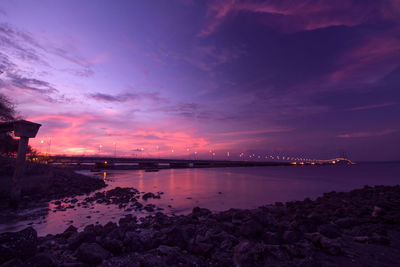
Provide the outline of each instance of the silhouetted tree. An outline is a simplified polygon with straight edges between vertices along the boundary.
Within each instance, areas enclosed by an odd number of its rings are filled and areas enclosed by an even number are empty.
[[[18,148],[18,140],[14,139],[11,135],[10,132],[0,132],[0,154],[8,156],[15,154]],[[10,100],[4,95],[0,93],[0,122],[6,122],[11,121],[15,119],[15,111],[14,106]]]
[[[4,95],[0,93],[0,121],[5,122],[14,120],[15,112],[14,106],[10,100]]]

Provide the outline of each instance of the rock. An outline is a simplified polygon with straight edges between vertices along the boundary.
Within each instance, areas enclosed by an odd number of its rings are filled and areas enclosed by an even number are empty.
[[[145,194],[142,196],[143,201],[144,200],[147,200],[149,198],[155,198],[156,197],[153,193],[149,192]]]
[[[285,243],[292,244],[298,242],[304,238],[304,236],[301,232],[293,231],[285,231],[283,235],[283,240]]]
[[[159,247],[155,249],[155,251],[158,255],[156,256],[160,256],[163,257],[166,264],[166,265],[171,266],[175,266],[182,265],[182,258],[183,254],[179,247],[168,246],[164,245],[160,245]]]
[[[331,239],[324,236],[317,232],[318,233],[314,233],[306,235],[306,238],[311,240],[314,245],[321,248],[326,252],[331,255],[338,255],[342,253],[341,245],[338,239]]]
[[[382,235],[380,235],[376,233],[374,233],[371,237],[370,239],[371,243],[383,245],[388,245],[390,244],[390,240],[386,237]]]
[[[123,243],[124,247],[128,249],[130,251],[136,251],[140,249],[141,247],[140,239],[138,234],[135,232],[126,232],[124,236]]]
[[[173,227],[167,229],[164,232],[166,236],[165,240],[166,244],[170,245],[171,246],[177,246],[181,248],[183,248],[187,247],[187,244],[185,240],[185,236],[184,229],[181,227],[177,226],[173,226]]]
[[[9,232],[0,234],[0,264],[1,264],[9,260],[14,258],[25,259],[29,258],[35,255],[37,248],[37,233],[32,227],[28,227],[21,231],[17,232]]]
[[[320,242],[321,245],[323,249],[331,255],[337,255],[341,254],[342,251],[340,242],[336,239],[330,239],[324,236],[322,236],[319,242]]]
[[[352,239],[355,241],[361,243],[368,243],[369,239],[369,237],[367,236],[357,236]]]
[[[19,259],[15,258],[13,259],[8,261],[0,265],[0,267],[23,267],[27,266]]]
[[[134,205],[137,209],[142,209],[143,208],[143,204],[142,204],[139,202],[135,202]]]
[[[335,224],[342,228],[347,229],[352,227],[358,224],[358,220],[354,218],[350,217],[346,217],[344,218],[336,219]]]
[[[106,239],[103,243],[103,247],[107,250],[114,254],[118,254],[122,253],[123,249],[123,245],[122,241],[115,239]]]
[[[144,209],[149,212],[154,212],[154,206],[155,205],[149,204],[145,206]]]
[[[90,265],[95,265],[99,264],[105,259],[109,256],[109,252],[107,251],[102,247],[96,243],[84,243],[79,246],[79,247],[77,251],[77,259],[80,261]]]
[[[381,213],[382,215],[382,208],[378,207],[379,206],[374,206],[373,212],[371,214],[372,217],[378,217]]]
[[[199,242],[195,244],[194,244],[192,248],[192,251],[193,253],[205,256],[208,254],[213,247],[213,245],[208,243],[203,242]]]
[[[84,231],[76,234],[72,234],[68,240],[67,241],[68,247],[73,250],[74,250],[79,247],[82,243],[91,243],[96,242],[96,234],[93,232],[95,231]]]
[[[266,244],[277,245],[281,243],[281,239],[278,233],[266,231],[264,231],[262,235],[262,239]]]
[[[25,262],[25,266],[36,267],[57,267],[58,265],[53,257],[49,254],[44,253],[40,253],[29,259]]]
[[[315,224],[319,225],[324,223],[326,219],[320,214],[314,212],[309,215],[308,216],[307,218]]]
[[[263,229],[262,225],[257,222],[253,220],[251,220],[242,224],[239,229],[239,234],[244,237],[254,238],[259,237],[261,237],[263,230]]]
[[[72,234],[77,233],[77,228],[72,225],[71,225],[63,232],[62,236],[63,234],[63,237],[68,239]]]
[[[248,266],[265,266],[265,246],[259,243],[253,243],[248,241],[244,241],[235,246],[234,250],[233,259],[235,266],[247,267]]]
[[[198,207],[194,207],[196,208],[193,208],[192,213],[193,216],[198,217],[207,216],[211,214],[211,211],[207,209]]]
[[[132,214],[128,214],[119,220],[119,225],[125,228],[129,227],[133,227],[135,226],[137,222],[137,218],[136,216],[132,216]]]
[[[340,229],[336,226],[332,224],[322,224],[324,225],[320,225],[318,229],[321,234],[327,237],[332,239],[337,238],[341,236],[341,232]]]

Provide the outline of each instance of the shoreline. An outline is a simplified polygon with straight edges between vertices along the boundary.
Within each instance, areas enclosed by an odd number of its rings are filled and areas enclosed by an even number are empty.
[[[195,208],[190,215],[168,216],[160,212],[153,215],[138,219],[134,216],[134,212],[119,220],[119,224],[109,222],[104,225],[88,225],[80,233],[72,225],[61,234],[37,237],[36,231],[30,227],[16,233],[0,233],[0,245],[8,244],[8,250],[0,252],[0,263],[29,265],[33,262],[46,262],[58,266],[80,266],[86,264],[108,266],[233,266],[261,266],[265,265],[286,266],[332,266],[336,265],[377,266],[396,266],[400,261],[400,185],[396,186],[370,186],[348,192],[334,192],[326,193],[314,200],[295,201],[262,206],[256,209],[231,209],[226,211],[213,213],[207,209]],[[10,246],[10,236],[15,240],[22,238],[33,249],[28,253],[18,246]]]
[[[87,194],[108,186],[103,180],[80,174],[74,171],[31,162],[26,162],[26,172],[21,181],[22,193],[22,198],[20,199],[18,209],[10,208],[8,194],[12,175],[14,167],[14,160],[0,157],[0,162],[3,166],[0,170],[0,181],[3,185],[0,191],[0,208],[2,212],[0,214],[0,224],[11,220],[18,221],[29,218],[38,217],[42,216],[48,213],[47,206],[52,200],[66,198],[71,198]],[[19,215],[19,211],[28,211],[41,208],[41,211],[37,213]]]

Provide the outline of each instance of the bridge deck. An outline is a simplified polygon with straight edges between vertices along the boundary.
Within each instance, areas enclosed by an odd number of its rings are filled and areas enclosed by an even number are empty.
[[[222,160],[187,159],[174,159],[152,158],[125,158],[103,157],[60,156],[42,157],[37,160],[41,161],[45,161],[50,164],[55,164],[67,167],[73,167],[79,169],[92,169],[95,165],[102,168],[123,169],[144,169],[155,168],[159,169],[170,168],[198,168],[221,167],[239,167],[262,166],[282,166],[305,165],[328,165],[340,163],[355,164],[346,158],[337,158],[329,160],[324,160],[305,162],[252,161]]]

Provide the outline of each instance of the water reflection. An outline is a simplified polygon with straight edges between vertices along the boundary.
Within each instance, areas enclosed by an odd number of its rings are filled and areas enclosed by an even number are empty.
[[[253,208],[278,201],[302,200],[307,197],[314,198],[327,191],[347,191],[355,188],[359,188],[367,184],[371,185],[382,184],[390,185],[399,183],[400,163],[391,164],[359,164],[348,167],[344,166],[337,166],[269,167],[235,168],[201,169],[178,169],[162,170],[158,172],[145,172],[141,170],[129,171],[110,171],[97,173],[83,172],[87,174],[96,176],[100,179],[104,179],[108,184],[107,190],[117,187],[135,187],[141,192],[164,192],[160,199],[151,199],[147,201],[163,208],[166,214],[180,214],[189,213],[195,205],[217,211],[225,210],[231,208]],[[50,211],[43,217],[32,222],[34,227],[41,236],[50,233],[59,233],[71,224],[81,228],[88,224],[95,223],[105,224],[109,221],[118,221],[120,217],[133,212],[118,208],[114,205],[106,205],[98,203],[87,208],[69,203],[63,203],[63,206],[70,205],[74,206],[63,211],[52,212],[55,208],[54,204],[49,204]],[[7,225],[0,225],[0,231],[21,229],[32,221],[26,221]],[[144,212],[140,213],[134,212],[138,216],[144,216],[152,213]],[[77,200],[82,201],[86,196],[80,196]]]

